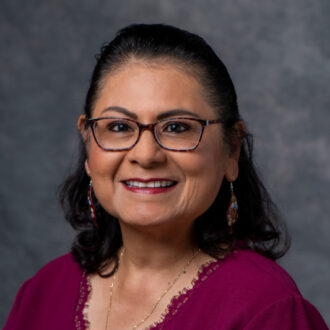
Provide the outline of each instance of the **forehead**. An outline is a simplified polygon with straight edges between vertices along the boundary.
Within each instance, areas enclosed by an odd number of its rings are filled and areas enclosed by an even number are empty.
[[[143,117],[156,117],[160,112],[175,109],[183,109],[195,113],[202,118],[213,118],[215,114],[215,110],[208,103],[204,91],[202,87],[193,74],[186,72],[178,66],[169,64],[150,64],[143,62],[126,64],[105,76],[99,95],[94,108],[94,116],[101,115],[104,110],[109,107],[121,107],[135,113],[138,118]]]

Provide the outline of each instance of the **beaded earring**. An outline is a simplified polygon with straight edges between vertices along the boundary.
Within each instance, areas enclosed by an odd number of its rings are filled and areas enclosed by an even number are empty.
[[[233,184],[234,183],[230,182],[230,187],[231,193],[230,202],[228,207],[226,216],[228,225],[230,227],[232,227],[237,220],[238,216],[238,206],[237,199],[234,193]]]
[[[92,180],[90,180],[88,191],[87,199],[90,213],[92,220],[96,228],[98,228],[98,224],[96,218],[96,212],[95,207],[93,203],[92,196]]]

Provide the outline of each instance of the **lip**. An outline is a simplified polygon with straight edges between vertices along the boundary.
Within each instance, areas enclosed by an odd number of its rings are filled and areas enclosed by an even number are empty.
[[[167,178],[129,178],[127,179],[119,181],[122,183],[123,187],[130,191],[135,193],[146,194],[158,194],[168,192],[174,189],[176,186],[178,182],[175,180]],[[154,188],[148,187],[134,187],[126,185],[126,181],[134,181],[139,182],[146,183],[154,181],[161,181],[159,182],[166,181],[171,181],[175,182],[175,184],[171,186],[167,187],[152,187]]]
[[[129,178],[127,179],[121,180],[121,182],[130,181],[136,181],[145,183],[155,181],[173,181],[177,182],[177,180],[175,180],[168,178],[150,178],[146,179],[142,178]]]

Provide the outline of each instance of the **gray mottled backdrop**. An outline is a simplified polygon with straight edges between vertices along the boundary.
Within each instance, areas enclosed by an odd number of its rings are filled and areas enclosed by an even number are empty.
[[[102,43],[112,38],[116,30],[128,24],[136,22],[160,22],[174,24],[204,36],[221,56],[228,67],[237,88],[241,112],[255,137],[256,159],[267,185],[285,217],[293,239],[291,252],[280,261],[297,282],[304,296],[318,308],[330,325],[330,246],[329,242],[330,226],[330,154],[329,150],[330,130],[330,44],[329,40],[330,22],[330,0],[235,0],[135,1],[75,0],[69,1],[43,0],[18,1],[0,0],[0,157],[1,161],[0,208],[1,219],[0,240],[1,257],[0,284],[0,327],[4,323],[16,293],[21,283],[36,272],[43,264],[68,251],[73,233],[64,220],[55,196],[56,188],[68,172],[76,156],[77,139],[76,120],[81,112],[91,70],[95,62],[94,56]]]

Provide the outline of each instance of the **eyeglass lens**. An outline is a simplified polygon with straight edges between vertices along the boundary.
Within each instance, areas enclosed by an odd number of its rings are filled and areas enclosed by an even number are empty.
[[[201,123],[193,119],[177,118],[166,120],[158,122],[155,126],[154,134],[155,134],[157,142],[164,148],[176,150],[188,150],[194,148],[199,142],[203,127]],[[101,147],[105,149],[117,150],[122,149],[127,149],[133,146],[139,137],[139,126],[137,122],[119,118],[104,118],[94,121],[94,133],[97,140]]]

